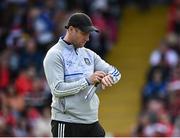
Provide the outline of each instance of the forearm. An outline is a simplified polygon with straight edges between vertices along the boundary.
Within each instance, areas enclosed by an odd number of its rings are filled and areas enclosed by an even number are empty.
[[[97,55],[95,53],[95,70],[102,71],[103,71],[111,76],[113,80],[113,84],[117,83],[120,79],[121,78],[121,74],[118,70],[118,69],[113,66],[109,64],[103,60]]]
[[[51,85],[50,87],[51,87],[52,94],[56,96],[57,97],[61,97],[73,95],[77,93],[79,93],[79,91],[85,89],[88,85],[88,83],[85,78],[83,78],[77,81],[67,83],[69,82],[59,82],[55,85]]]

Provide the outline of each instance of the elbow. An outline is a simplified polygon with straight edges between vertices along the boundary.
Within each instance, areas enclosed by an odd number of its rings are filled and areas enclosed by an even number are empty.
[[[63,91],[59,89],[57,89],[58,86],[54,84],[53,84],[50,86],[52,95],[59,98],[62,97],[63,97]]]
[[[57,90],[55,87],[52,91],[52,95],[56,96],[54,97],[60,98],[64,96],[63,93],[63,91]]]

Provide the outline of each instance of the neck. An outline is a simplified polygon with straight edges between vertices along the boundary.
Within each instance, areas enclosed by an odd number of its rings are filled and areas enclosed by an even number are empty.
[[[67,32],[64,38],[63,38],[66,42],[71,43],[72,43],[72,40],[71,40],[69,35],[68,34]]]
[[[71,38],[71,37],[68,33],[68,31],[63,39],[64,40],[69,43],[70,43],[75,47],[73,48],[78,48],[78,47],[73,41]]]

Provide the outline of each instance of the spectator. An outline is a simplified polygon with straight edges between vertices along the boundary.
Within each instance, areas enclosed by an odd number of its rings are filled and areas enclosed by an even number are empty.
[[[177,65],[178,61],[178,56],[176,52],[176,51],[173,50],[168,47],[168,45],[166,41],[162,41],[160,44],[159,48],[153,51],[150,57],[150,64],[153,66],[161,65],[165,67],[167,66],[169,67],[173,67]]]
[[[156,69],[152,75],[152,80],[149,80],[145,86],[142,94],[143,96],[143,105],[146,105],[147,101],[148,101],[154,98],[161,98],[165,100],[167,95],[166,84],[167,83],[164,79],[163,81],[163,76],[162,71],[157,69],[157,71]]]
[[[37,50],[37,46],[36,41],[32,38],[30,38],[27,42],[27,44],[23,52],[21,53],[19,61],[19,65],[21,69],[24,69],[31,65],[35,66],[36,71],[38,71],[42,70],[42,62],[43,56],[42,52]]]
[[[175,121],[175,128],[173,134],[174,137],[176,137],[180,136],[180,128],[179,130],[180,126],[180,117],[178,117]]]
[[[26,95],[27,93],[32,91],[32,86],[33,80],[36,74],[35,69],[32,65],[31,67],[30,67],[26,70],[22,70],[19,75],[15,81],[15,87],[17,91],[18,94],[22,95]]]
[[[162,42],[161,40],[160,46],[153,51],[150,57],[150,70],[147,77],[147,83],[143,90],[142,97],[142,105],[143,107],[141,111],[147,113],[138,118],[142,119],[146,117],[146,123],[141,123],[143,122],[138,120],[138,124],[135,129],[134,134],[136,136],[148,136],[152,137],[161,136],[165,137],[178,136],[179,134],[179,126],[180,104],[180,47],[180,7],[180,0],[174,0],[171,5],[168,17],[168,31],[167,36]]]
[[[48,101],[48,96],[46,92],[45,92],[43,87],[42,84],[41,80],[39,78],[35,78],[32,83],[32,90],[28,92],[26,96],[25,97],[26,104],[27,106],[36,107],[36,109],[39,109],[39,111],[43,110],[43,109],[46,105],[47,99]]]
[[[8,57],[7,52],[5,53],[4,54],[0,56],[0,79],[1,77],[0,82],[0,89],[4,89],[7,88],[10,82],[10,72],[8,62]]]
[[[34,128],[33,132],[34,130],[34,135],[37,136],[42,136],[47,137],[51,136],[51,132],[50,129],[51,131],[50,122],[51,122],[50,117],[50,109],[47,107],[43,109],[42,114],[36,121],[35,126],[34,124]]]

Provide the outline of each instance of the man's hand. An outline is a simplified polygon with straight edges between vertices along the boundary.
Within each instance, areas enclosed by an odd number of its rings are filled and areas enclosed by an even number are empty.
[[[97,71],[95,72],[91,75],[89,79],[91,80],[89,81],[93,84],[100,83],[102,80],[106,75],[106,73],[102,71]]]
[[[113,85],[113,80],[111,76],[109,75],[105,75],[107,76],[103,77],[101,81],[102,85],[102,89],[106,89],[104,88],[109,87]]]

